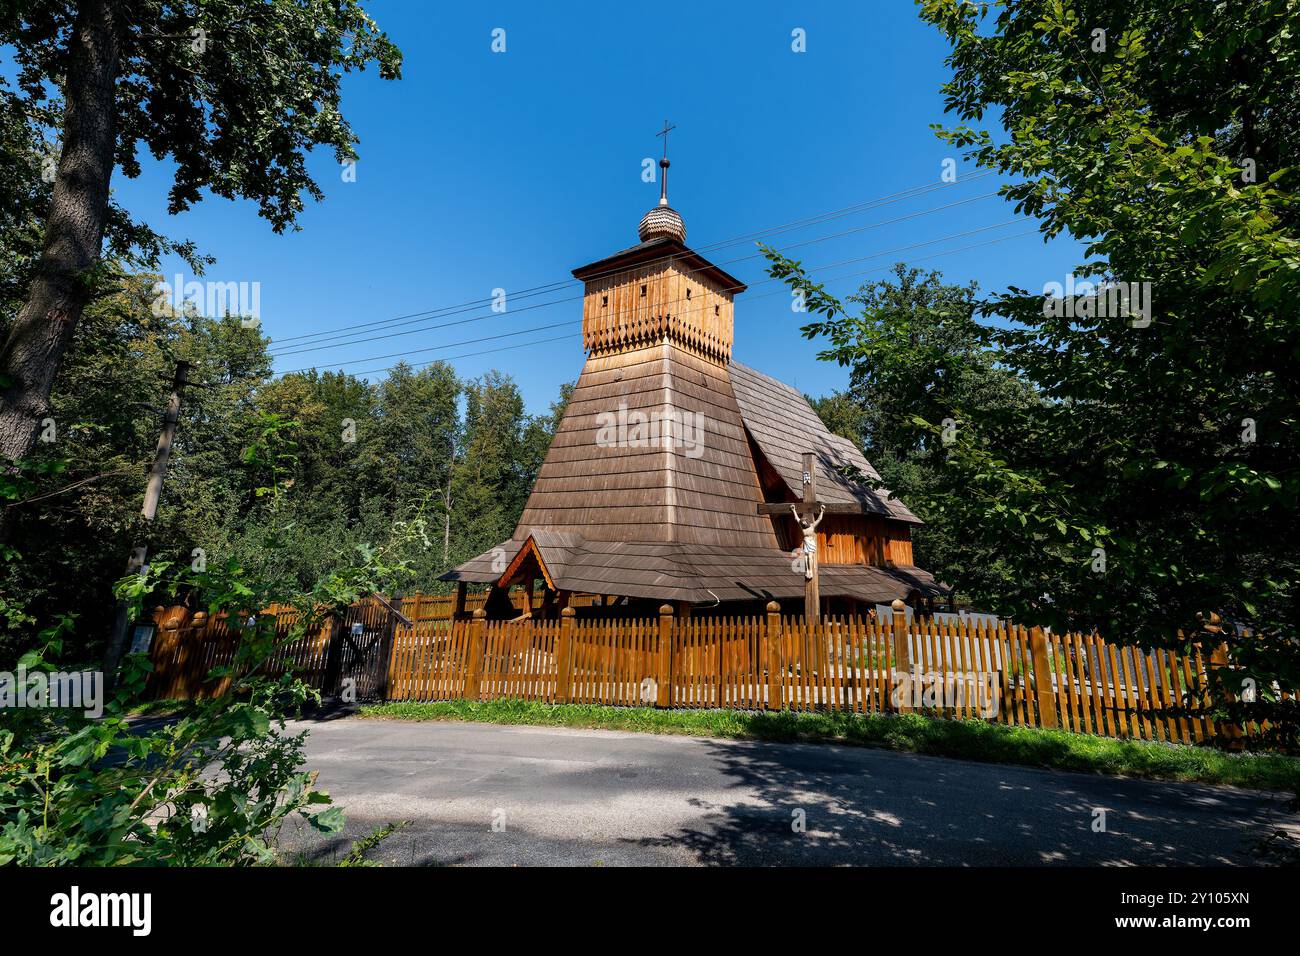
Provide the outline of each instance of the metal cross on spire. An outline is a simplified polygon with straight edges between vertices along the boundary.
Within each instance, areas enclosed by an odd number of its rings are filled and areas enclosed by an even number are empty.
[[[668,135],[669,131],[676,128],[675,124],[671,125],[666,118],[663,129],[655,135],[662,136],[664,140],[664,153],[659,163],[661,170],[661,197],[659,203],[660,206],[667,206],[666,189],[667,172],[670,164],[667,156],[668,144]]]

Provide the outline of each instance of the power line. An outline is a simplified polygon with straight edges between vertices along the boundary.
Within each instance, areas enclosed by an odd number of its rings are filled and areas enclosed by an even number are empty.
[[[374,356],[337,363],[331,363],[331,367],[353,364],[369,361],[375,361],[448,348],[505,338],[513,335],[524,334],[552,329],[571,324],[574,320],[565,321],[537,327],[525,330],[516,330],[505,332],[495,335],[487,336],[410,351]],[[315,367],[306,367],[282,373],[286,375],[309,371]]]
[[[946,241],[963,238],[1018,223],[1031,221],[1030,217],[1019,217],[998,223],[935,239],[927,240],[889,250],[839,261],[840,262],[822,264],[815,267],[809,267],[814,271],[818,271],[903,252]]]
[[[434,331],[489,319],[502,317],[581,300],[585,296],[581,294],[529,305],[500,312],[491,312],[453,321],[396,332],[390,332],[382,335],[366,336],[321,344],[308,344],[300,347],[278,352],[274,351],[268,353],[274,357],[282,357],[369,343],[395,337]]]
[[[818,271],[828,268],[834,268],[855,262],[892,255],[928,245],[960,238],[1027,220],[1026,216],[1001,223],[939,238],[829,264],[809,268],[808,271]],[[341,367],[345,365],[415,354],[503,338],[513,334],[528,334],[539,331],[543,331],[562,326],[564,322],[509,332],[410,351],[350,360],[339,363],[329,363],[333,366]],[[687,301],[684,297],[662,303],[668,306],[675,305]],[[751,284],[755,286],[762,285],[779,280],[768,278]],[[311,370],[303,367],[282,374],[290,374]],[[529,308],[538,308],[542,306],[532,306],[518,311],[525,311]],[[750,301],[764,296],[753,296]],[[385,338],[389,336],[376,337]]]
[[[436,363],[453,361],[458,359],[513,350],[564,340],[570,340],[575,337],[575,333],[569,333],[563,335],[522,343],[444,357],[407,366],[413,370],[425,367]],[[356,372],[347,374],[360,378],[367,375],[393,371],[401,365]]]
[[[534,341],[445,357],[405,366],[413,370],[419,369],[435,363],[501,352],[570,339],[574,338],[574,333],[567,334]],[[1016,234],[937,253],[911,260],[915,263],[954,254],[975,248],[988,246],[1038,233],[1037,228]],[[826,282],[835,282],[850,278],[855,278],[887,270],[890,266],[883,266],[829,278]],[[358,377],[392,371],[402,366],[397,365],[347,374]],[[785,290],[779,289],[752,297],[749,301],[780,294]],[[1022,217],[1021,221],[1025,221],[1030,217]]]
[[[922,262],[933,259],[956,254],[977,248],[986,247],[1026,236],[1038,234],[1039,230],[1035,228],[1010,235],[980,242],[915,258],[909,262]],[[836,282],[888,270],[893,266],[887,265],[874,267],[869,269],[826,278],[824,282]],[[779,289],[772,292],[761,293],[750,300],[764,298],[774,295],[781,294],[784,290]],[[1030,217],[1022,217],[1019,221],[1028,221]],[[835,266],[827,266],[819,268],[830,268]]]
[[[730,239],[716,241],[696,248],[696,252],[707,252],[735,245],[761,237],[779,235],[797,229],[886,205],[982,179],[995,174],[995,170],[986,170],[960,181],[922,184],[896,193],[785,223]],[[280,343],[291,342],[339,333],[352,333],[368,329],[400,324],[469,311],[492,302],[494,297],[489,296],[456,305],[424,310],[386,319],[305,333],[275,340]],[[510,294],[512,298],[527,298],[552,292],[577,284],[577,280],[569,278],[519,290]],[[649,265],[670,260],[674,256],[668,255],[643,263]]]
[[[331,368],[348,365],[418,354],[503,338],[513,335],[525,335],[550,330],[568,325],[580,325],[582,320],[567,320],[562,322],[526,329],[507,332],[496,335],[472,339],[410,351],[350,360],[340,363],[331,363]],[[893,254],[914,248],[975,234],[1029,220],[1027,216],[1002,223],[915,244],[870,255],[814,267],[810,267],[805,271],[814,272]],[[992,240],[988,240],[918,258],[912,261],[919,261],[949,255],[1037,233],[1036,229]],[[513,349],[571,337],[566,335],[534,342],[471,353],[461,356],[452,356],[447,359],[465,357]],[[830,278],[825,281],[838,281],[887,269],[889,265]],[[397,365],[363,372],[349,373],[358,376],[390,371]],[[280,377],[314,370],[314,366],[279,373]],[[778,289],[773,292],[765,293],[750,297],[747,301],[752,301],[780,293],[784,290]],[[778,281],[775,277],[752,284],[756,286]],[[665,303],[669,305],[686,301],[684,298]],[[412,367],[426,365],[439,360],[435,359]]]
[[[959,184],[956,180],[952,182],[930,183],[915,187],[875,200],[871,200],[848,207],[763,230],[750,233],[731,240],[709,244],[700,247],[699,251],[707,251],[740,243],[767,236],[782,234],[807,225],[817,224],[879,206],[901,201],[941,189],[945,189]],[[986,170],[962,180],[960,184],[964,184],[977,181],[994,174],[996,170]]]
[[[271,350],[269,354],[279,357],[313,352],[446,328],[501,316],[508,313],[495,311],[458,320],[378,335],[349,338],[357,333],[350,332],[285,350]],[[790,250],[914,219],[998,195],[993,191],[891,219],[854,228],[830,235],[811,239],[785,247]],[[582,299],[584,293],[522,307],[512,311],[519,312],[548,307]],[[761,252],[721,262],[716,266],[726,266],[764,257]],[[687,275],[706,270],[707,265],[686,271]]]
[[[306,333],[274,340],[276,343],[289,342],[301,339],[315,339],[336,333],[343,337],[373,326],[380,327],[405,324],[430,318],[441,317],[438,313],[445,315],[459,314],[491,303],[494,298],[489,296],[469,303],[412,313],[388,319],[330,330]],[[510,293],[511,298],[528,298],[560,290],[573,284],[575,280],[553,282],[545,285]]]

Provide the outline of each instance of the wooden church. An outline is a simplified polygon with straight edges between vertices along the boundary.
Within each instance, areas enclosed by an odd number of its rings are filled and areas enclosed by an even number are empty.
[[[929,607],[947,591],[913,563],[909,530],[920,521],[905,505],[844,476],[847,470],[879,477],[852,442],[830,433],[798,390],[732,360],[735,299],[747,286],[687,246],[684,220],[666,201],[668,157],[661,159],[661,199],[639,222],[639,244],[572,271],[584,283],[583,334],[586,362],[512,538],[443,576],[459,583],[457,606],[463,613],[466,584],[488,584],[487,611],[494,618],[519,614],[507,597],[510,587],[543,588],[539,616],[554,616],[577,595],[595,595],[579,613],[649,614],[667,602],[682,615],[756,613],[773,599],[791,613],[863,613],[899,598],[917,608]]]

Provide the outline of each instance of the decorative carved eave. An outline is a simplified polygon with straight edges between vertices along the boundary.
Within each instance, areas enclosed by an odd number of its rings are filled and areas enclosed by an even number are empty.
[[[530,535],[508,566],[495,583],[496,587],[507,588],[513,584],[527,561],[531,558],[536,567],[537,571],[543,579],[547,588],[553,591],[558,589],[544,561],[534,538]],[[530,574],[522,578],[529,581],[534,575]]]

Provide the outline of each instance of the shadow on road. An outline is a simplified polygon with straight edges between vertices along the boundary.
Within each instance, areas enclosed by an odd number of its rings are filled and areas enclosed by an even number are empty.
[[[758,798],[753,802],[698,804],[703,825],[636,842],[642,845],[687,847],[701,863],[712,865],[816,865],[839,864],[898,865],[1248,865],[1262,862],[1251,850],[1262,829],[1278,823],[1274,802],[1256,792],[1059,773],[882,752],[861,753],[838,747],[707,742],[703,744],[736,788]]]
[[[337,863],[357,841],[387,823],[410,820],[410,826],[382,842],[367,857],[396,865],[866,865],[953,866],[1132,865],[1223,866],[1268,863],[1253,848],[1262,837],[1290,820],[1284,798],[1250,791],[1071,773],[844,746],[742,741],[494,725],[343,721],[326,716],[308,742],[309,760],[348,815],[347,829],[339,836],[287,833],[286,851],[308,863]]]

